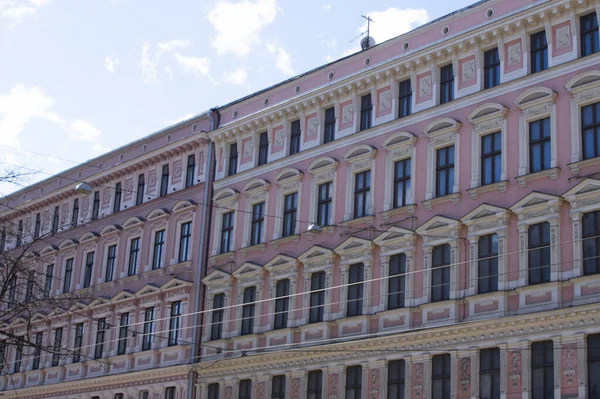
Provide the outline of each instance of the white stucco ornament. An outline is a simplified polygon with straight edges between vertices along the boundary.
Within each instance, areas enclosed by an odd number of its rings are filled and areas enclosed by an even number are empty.
[[[509,59],[509,64],[513,64],[518,63],[521,61],[521,43],[516,43],[508,47]]]
[[[475,74],[475,63],[474,59],[464,63],[463,68],[463,80],[469,80],[473,78]]]
[[[352,119],[352,115],[353,111],[352,106],[351,104],[347,104],[349,105],[344,106],[342,112],[342,124],[351,123]]]
[[[389,90],[385,90],[387,91],[381,92],[379,98],[380,106],[380,110],[388,110],[391,106],[391,91]]]
[[[558,28],[556,31],[557,43],[557,48],[561,48],[570,46],[571,42],[570,26],[566,24],[566,26]]]
[[[249,157],[252,155],[253,149],[253,144],[252,140],[248,140],[250,141],[245,142],[243,151],[244,157]]]
[[[430,93],[431,89],[431,76],[425,76],[420,79],[420,89],[422,94],[426,94]]]
[[[314,117],[309,119],[307,125],[308,125],[307,132],[307,136],[310,137],[315,137],[317,134],[317,121],[316,117]]]

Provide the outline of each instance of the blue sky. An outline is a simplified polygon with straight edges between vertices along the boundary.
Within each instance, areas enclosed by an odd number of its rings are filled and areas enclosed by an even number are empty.
[[[360,40],[354,40],[366,26],[360,14],[370,14],[375,21],[371,29],[372,37],[381,42],[469,4],[473,0],[422,0],[418,2],[402,0],[361,1],[349,0],[72,0],[0,0],[0,169],[20,165],[40,173],[32,174],[24,184],[32,183],[75,165],[68,161],[82,162],[214,106],[221,105],[358,50]],[[0,196],[21,189],[18,185],[0,184]]]

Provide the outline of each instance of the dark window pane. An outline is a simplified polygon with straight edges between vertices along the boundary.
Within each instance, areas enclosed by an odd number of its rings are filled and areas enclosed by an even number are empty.
[[[440,69],[440,105],[454,100],[454,80],[453,65],[449,64]]]
[[[548,69],[548,49],[546,37],[546,33],[544,30],[535,34],[531,35],[531,49],[530,53],[531,59],[531,73],[539,72]]]
[[[486,89],[494,87],[500,84],[500,60],[499,56],[498,47],[493,49],[489,50],[484,53],[484,88]]]
[[[347,317],[356,316],[362,314],[363,303],[364,267],[362,263],[350,265],[348,272],[348,280],[347,303]]]
[[[371,128],[372,122],[372,103],[371,94],[368,94],[361,97],[360,125],[360,131],[365,130]]]
[[[412,90],[411,83],[410,79],[408,79],[399,83],[399,114],[398,112],[399,118],[405,117],[411,114],[412,100]]]
[[[450,289],[450,244],[445,244],[434,247],[432,253],[432,268],[431,275],[432,279],[431,284],[431,301],[433,302],[451,299],[449,298]]]

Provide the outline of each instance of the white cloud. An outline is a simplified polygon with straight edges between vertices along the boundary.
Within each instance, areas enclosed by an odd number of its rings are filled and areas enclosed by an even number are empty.
[[[262,29],[274,21],[277,13],[277,9],[276,0],[246,0],[239,2],[232,2],[224,0],[219,0],[212,9],[208,12],[207,17],[216,32],[212,44],[219,54],[231,53],[238,56],[245,56],[249,55],[254,45],[260,42],[260,34]]]
[[[185,71],[194,73],[200,76],[207,76],[210,70],[210,60],[205,57],[201,58],[192,56],[185,56],[175,52],[174,56],[178,63],[183,67]]]
[[[332,5],[330,4],[323,4],[321,5],[321,9],[322,9],[326,11],[330,11],[332,7]]]
[[[272,42],[267,44],[267,49],[268,53],[274,55],[275,61],[275,65],[276,69],[284,74],[290,76],[295,74],[295,71],[292,65],[292,61],[291,56],[285,49],[274,42]]]
[[[223,79],[225,82],[234,84],[239,85],[246,83],[248,75],[247,70],[243,68],[236,68],[236,69],[232,71],[226,72],[223,74]]]
[[[89,122],[81,119],[77,119],[72,121],[70,125],[70,135],[72,140],[83,142],[89,142],[93,143],[101,136],[101,131]]]
[[[172,69],[168,66],[164,66],[166,67],[164,69],[168,79],[171,80],[173,80],[173,73]]]
[[[384,11],[377,11],[366,14],[372,18],[374,22],[370,24],[370,35],[375,39],[377,43],[381,43],[392,38],[407,32],[429,21],[429,16],[426,9],[400,9],[395,7],[391,7]],[[358,33],[367,31],[367,21],[363,25],[357,29]]]
[[[121,62],[121,61],[118,57],[106,56],[105,59],[105,66],[106,70],[112,73],[114,73],[116,69],[116,68]]]
[[[13,27],[20,22],[29,17],[36,17],[40,8],[48,4],[49,0],[0,0],[0,17],[14,21],[7,27]]]
[[[142,55],[140,63],[143,81],[147,83],[155,82],[157,78],[157,74],[156,63],[151,57],[150,52],[151,44],[147,42],[142,45]]]
[[[172,50],[187,48],[192,43],[188,40],[174,39],[176,40],[172,40],[165,42],[158,43],[159,53],[158,51],[158,56],[162,55],[164,53],[168,53],[174,51]]]

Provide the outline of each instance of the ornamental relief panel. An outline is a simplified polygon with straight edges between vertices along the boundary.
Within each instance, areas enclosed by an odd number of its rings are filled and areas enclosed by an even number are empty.
[[[508,61],[509,65],[511,65],[516,64],[521,62],[521,43],[516,43],[514,44],[509,46],[508,49]]]
[[[353,115],[353,106],[350,104],[347,105],[342,108],[342,124],[346,125],[352,123]]]

